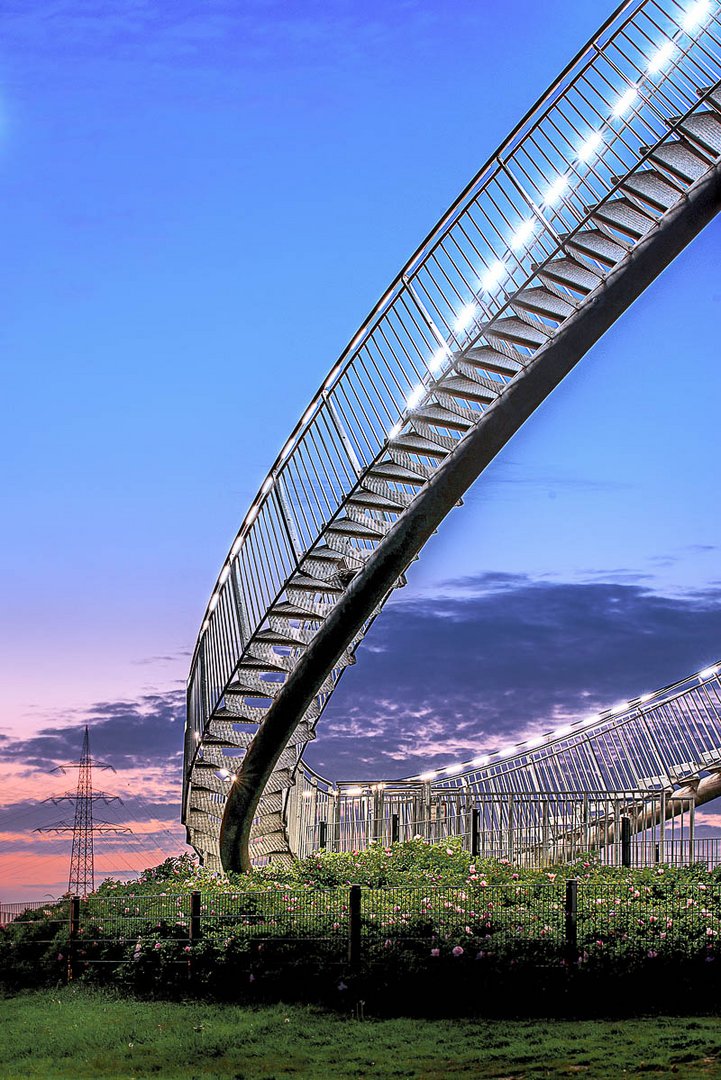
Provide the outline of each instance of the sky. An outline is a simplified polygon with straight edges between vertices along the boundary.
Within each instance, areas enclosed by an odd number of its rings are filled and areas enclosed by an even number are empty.
[[[125,799],[102,813],[133,826],[133,841],[116,838],[97,854],[101,873],[125,874],[184,846],[178,822],[184,689],[189,660],[210,590],[248,504],[309,398],[407,257],[478,168],[610,12],[606,3],[451,0],[345,2],[94,0],[6,0],[0,7],[0,222],[3,237],[1,354],[0,647],[0,900],[56,894],[65,888],[69,839],[30,831],[70,812],[38,801],[71,787],[74,777],[50,774],[57,764],[77,757],[87,721],[94,752],[117,769],[97,779]],[[478,751],[679,678],[721,657],[721,582],[716,482],[721,221],[716,221],[675,261],[515,436],[433,538],[343,678],[308,758],[331,778],[391,777]]]

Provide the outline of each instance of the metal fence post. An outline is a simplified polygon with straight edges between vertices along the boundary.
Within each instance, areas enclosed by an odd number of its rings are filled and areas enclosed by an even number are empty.
[[[191,944],[199,940],[202,934],[201,927],[201,893],[198,891],[193,891],[190,896],[190,918],[189,939]]]
[[[361,885],[354,884],[350,887],[349,910],[349,932],[348,955],[349,964],[353,968],[357,968],[360,962],[361,946]]]
[[[391,815],[391,843],[397,843],[399,840],[399,815],[395,813]]]
[[[201,938],[202,931],[201,926],[201,894],[198,890],[190,893],[190,911],[188,940],[190,947]],[[192,950],[188,958],[188,979],[192,984],[195,974],[195,967]]]
[[[319,833],[319,849],[324,850],[327,846],[327,821],[321,820],[318,825]]]
[[[73,980],[76,974],[77,944],[80,926],[80,898],[77,894],[70,897],[69,912],[69,931],[68,948],[67,981],[69,982]]]
[[[577,931],[577,909],[578,883],[577,879],[568,879],[566,883],[565,904],[565,936],[566,954],[569,964],[575,964],[578,958]]]
[[[631,823],[629,817],[623,816],[621,819],[621,861],[622,867],[630,868],[631,864]]]
[[[480,812],[478,808],[473,808],[471,814],[471,855],[476,858],[480,853],[479,832],[480,834]]]

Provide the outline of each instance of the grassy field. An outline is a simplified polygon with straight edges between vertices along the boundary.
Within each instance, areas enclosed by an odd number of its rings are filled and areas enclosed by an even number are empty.
[[[151,1077],[256,1080],[286,1077],[323,1078],[399,1077],[432,1080],[463,1076],[476,1078],[613,1077],[636,1074],[687,1079],[721,1077],[721,1020],[714,1018],[654,1018],[617,1021],[360,1020],[305,1007],[276,1005],[262,1008],[196,1003],[142,1002],[75,988],[34,992],[0,999],[0,1078],[138,1078]]]

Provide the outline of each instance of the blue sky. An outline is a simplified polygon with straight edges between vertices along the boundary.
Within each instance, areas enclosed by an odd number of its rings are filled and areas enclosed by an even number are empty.
[[[2,733],[25,740],[49,725],[76,725],[87,711],[179,691],[207,596],[248,503],[313,391],[409,253],[519,118],[609,13],[606,3],[370,2],[150,2],[146,0],[8,0],[0,12],[0,156],[3,321],[1,558],[4,599],[0,628],[3,671]],[[478,608],[489,626],[487,575],[510,574],[520,597],[541,603],[530,584],[567,589],[553,608],[558,626],[570,610],[588,613],[576,636],[608,633],[586,601],[597,586],[634,588],[633,625],[639,628],[615,668],[584,667],[584,687],[568,677],[568,641],[530,656],[570,709],[581,689],[597,699],[614,681],[613,699],[685,673],[721,655],[714,617],[699,637],[682,630],[691,603],[715,610],[719,580],[717,466],[721,222],[715,222],[603,339],[510,444],[428,546],[397,604],[423,608],[430,655],[437,596],[466,597],[461,579],[480,580]],[[382,622],[332,705],[335,726],[373,683],[372,647],[391,657],[390,670],[403,670],[407,645],[391,633],[397,613]],[[681,614],[645,633],[642,609],[662,596]],[[319,740],[313,752],[333,770],[362,749],[351,739],[343,750]],[[443,734],[443,664],[438,664],[433,720]],[[448,750],[454,746],[456,720],[448,720]],[[468,687],[469,713],[478,696]]]

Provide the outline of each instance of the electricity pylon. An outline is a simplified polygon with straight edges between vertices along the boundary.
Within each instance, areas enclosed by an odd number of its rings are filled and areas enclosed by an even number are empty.
[[[62,795],[50,797],[44,801],[56,804],[65,801],[75,802],[74,824],[64,821],[35,829],[36,832],[72,832],[73,836],[68,889],[68,893],[85,898],[94,891],[94,836],[115,833],[128,834],[133,831],[129,828],[94,819],[93,804],[100,801],[106,804],[113,802],[123,803],[119,797],[105,792],[93,790],[92,775],[94,769],[115,771],[112,765],[94,760],[90,755],[88,726],[86,724],[80,761],[68,763],[58,766],[51,771],[64,773],[71,768],[78,768],[78,779],[76,793],[68,792]]]

